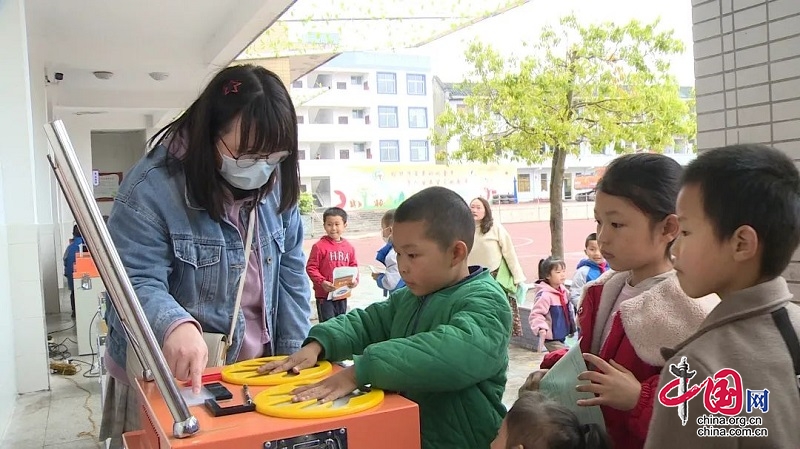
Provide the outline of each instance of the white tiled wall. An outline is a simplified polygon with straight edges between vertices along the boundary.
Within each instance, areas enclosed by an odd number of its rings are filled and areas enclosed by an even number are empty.
[[[12,315],[8,313],[11,309],[9,266],[7,236],[5,226],[0,225],[0,366],[15,367],[14,322]],[[6,369],[6,376],[0,376],[0,437],[4,434],[6,425],[9,421],[13,412],[16,394],[16,369]],[[4,222],[2,186],[1,178],[0,179],[0,223]],[[2,177],[2,170],[0,170],[0,177]]]
[[[692,0],[698,125],[698,146],[699,150],[737,143],[765,143],[786,151],[796,162],[800,162],[800,0]],[[796,253],[791,265],[785,274],[796,294],[800,294],[800,253]]]
[[[0,186],[3,213],[0,222],[5,237],[0,244],[0,315],[10,325],[0,327],[0,357],[5,363],[7,378],[0,377],[4,388],[0,388],[0,415],[6,414],[14,403],[13,398],[15,394],[45,389],[49,387],[43,300],[39,254],[39,231],[36,205],[34,125],[27,34],[23,0],[0,1],[0,51],[4,56],[4,68],[0,72],[0,96],[3,100],[0,112]],[[0,416],[0,426],[6,425]]]

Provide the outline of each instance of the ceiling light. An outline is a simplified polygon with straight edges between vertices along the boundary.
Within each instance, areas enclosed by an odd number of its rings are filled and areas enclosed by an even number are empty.
[[[149,75],[152,79],[158,81],[162,81],[168,78],[169,77],[169,73],[165,72],[150,72]]]
[[[107,80],[113,77],[114,73],[110,71],[94,71],[93,74],[96,78],[103,80]]]

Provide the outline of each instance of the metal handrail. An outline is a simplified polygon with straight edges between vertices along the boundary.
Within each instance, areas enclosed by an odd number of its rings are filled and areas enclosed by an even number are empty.
[[[164,398],[174,422],[173,435],[177,438],[184,438],[199,432],[199,421],[190,413],[186,403],[180,393],[143,311],[96,203],[90,186],[83,173],[63,122],[58,120],[44,126],[53,152],[47,156],[51,166],[93,257],[97,262],[97,266],[111,302],[116,310],[128,339],[142,365],[145,379],[151,374]]]

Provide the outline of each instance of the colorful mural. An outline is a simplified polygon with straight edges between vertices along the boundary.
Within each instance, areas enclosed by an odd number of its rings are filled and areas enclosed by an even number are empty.
[[[424,166],[407,164],[378,167],[350,167],[343,174],[331,176],[331,201],[333,205],[349,209],[384,209],[397,207],[405,198],[427,187],[434,186],[444,186],[457,192],[467,200],[479,196],[488,197],[496,193],[512,193],[515,170],[492,166],[465,165],[451,166]]]

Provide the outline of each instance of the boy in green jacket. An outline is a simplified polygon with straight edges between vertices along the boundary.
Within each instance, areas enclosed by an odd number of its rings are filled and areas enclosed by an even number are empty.
[[[501,401],[505,387],[508,362],[507,348],[511,331],[511,312],[504,292],[485,268],[467,266],[467,257],[472,246],[475,226],[469,207],[457,193],[442,187],[431,187],[411,196],[396,209],[393,231],[393,243],[401,276],[407,287],[392,293],[388,300],[355,310],[313,327],[302,349],[283,361],[266,364],[260,368],[261,372],[283,372],[311,367],[320,359],[338,361],[352,358],[355,364],[318,383],[294,390],[296,402],[315,399],[325,402],[343,397],[362,385],[398,392],[419,405],[423,449],[488,449],[500,426],[506,410]]]

